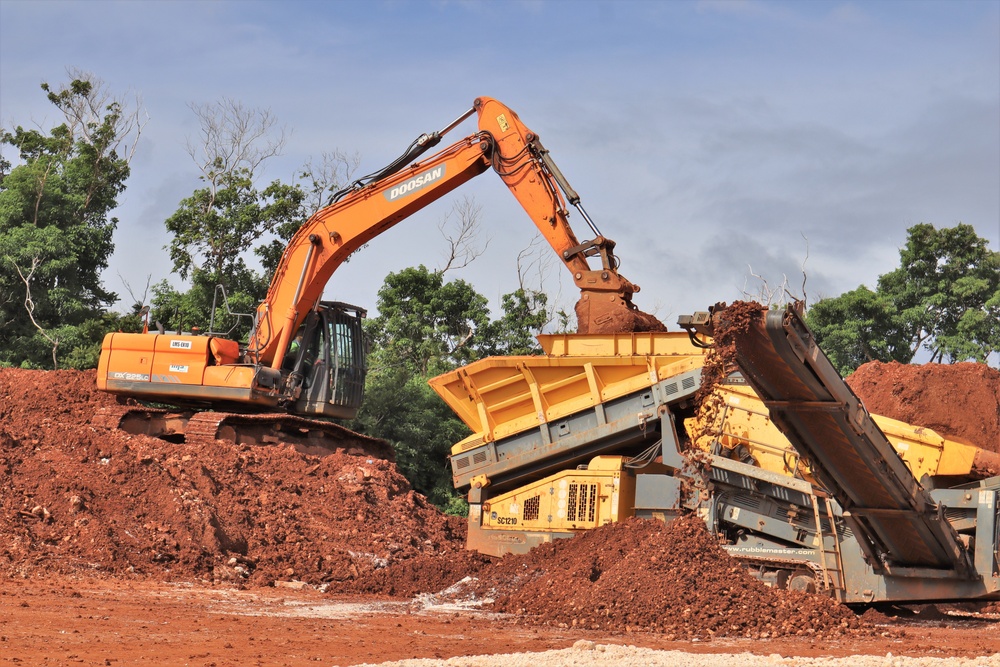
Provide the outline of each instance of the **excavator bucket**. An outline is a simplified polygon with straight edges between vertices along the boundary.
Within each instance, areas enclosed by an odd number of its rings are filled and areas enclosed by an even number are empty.
[[[631,301],[611,292],[584,291],[575,307],[578,323],[577,334],[607,334],[653,332],[662,332],[667,330],[666,326],[655,317],[636,308]]]

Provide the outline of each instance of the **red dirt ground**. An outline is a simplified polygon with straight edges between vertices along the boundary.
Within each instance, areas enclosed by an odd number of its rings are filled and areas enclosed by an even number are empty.
[[[519,616],[511,619],[473,612],[427,611],[406,603],[359,604],[359,599],[332,598],[316,591],[264,587],[248,590],[126,579],[92,579],[54,575],[31,579],[7,578],[0,593],[0,665],[106,666],[207,667],[300,667],[344,665],[419,657],[443,659],[456,656],[566,648],[581,640],[701,653],[801,656],[904,655],[942,658],[984,656],[997,653],[996,622],[929,615],[929,620],[892,621],[881,628],[892,636],[826,638],[797,636],[764,639],[736,638],[694,642],[667,639],[662,633],[643,632],[621,633],[525,624]]]
[[[696,521],[665,525],[630,521],[498,563],[463,550],[464,520],[443,516],[412,489],[390,460],[344,451],[322,458],[301,454],[286,445],[252,447],[219,441],[211,448],[166,442],[90,424],[93,413],[115,400],[96,390],[94,372],[4,370],[0,370],[0,553],[0,664],[162,664],[234,665],[339,663],[563,647],[582,637],[676,648],[678,640],[712,637],[711,650],[729,651],[722,635],[744,652],[754,637],[769,639],[762,651],[815,655],[816,650],[904,654],[897,629],[877,626],[822,598],[798,597],[764,588],[739,573]],[[406,608],[345,620],[297,615],[304,605],[328,603],[331,595],[363,595],[365,601],[437,591],[469,574],[478,574],[480,595],[495,591],[498,609],[513,613],[505,620],[472,615],[424,614]],[[904,646],[925,655],[984,655],[992,652],[981,628],[967,633],[950,625],[947,645],[932,637]],[[306,589],[274,588],[289,583]]]

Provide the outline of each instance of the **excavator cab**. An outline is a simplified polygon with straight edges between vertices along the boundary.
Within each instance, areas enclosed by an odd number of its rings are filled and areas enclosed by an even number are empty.
[[[292,358],[288,366],[285,381],[289,389],[286,393],[294,397],[292,412],[302,415],[313,415],[342,419],[353,419],[362,403],[367,365],[368,343],[364,335],[362,323],[367,311],[356,306],[339,302],[321,302],[318,308],[310,313],[289,353]]]

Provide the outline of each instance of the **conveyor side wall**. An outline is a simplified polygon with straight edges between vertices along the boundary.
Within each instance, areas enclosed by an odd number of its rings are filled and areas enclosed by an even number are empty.
[[[844,508],[846,520],[862,539],[861,543],[876,568],[911,567],[936,568],[953,571],[956,576],[971,576],[972,568],[969,555],[927,491],[923,489],[854,394],[832,366],[797,313],[792,308],[784,312],[763,312],[747,330],[736,334],[737,361],[744,375],[767,405],[772,418],[798,451],[811,459],[814,474]]]

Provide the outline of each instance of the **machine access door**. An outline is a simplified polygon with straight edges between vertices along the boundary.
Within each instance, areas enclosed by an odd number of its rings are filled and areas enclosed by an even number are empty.
[[[309,414],[341,419],[354,419],[363,400],[367,363],[368,345],[361,325],[367,311],[355,306],[337,302],[323,302],[317,312],[319,320],[311,334],[305,359],[310,363],[304,364],[302,369],[305,380],[301,395],[295,404],[295,412],[299,414]]]

